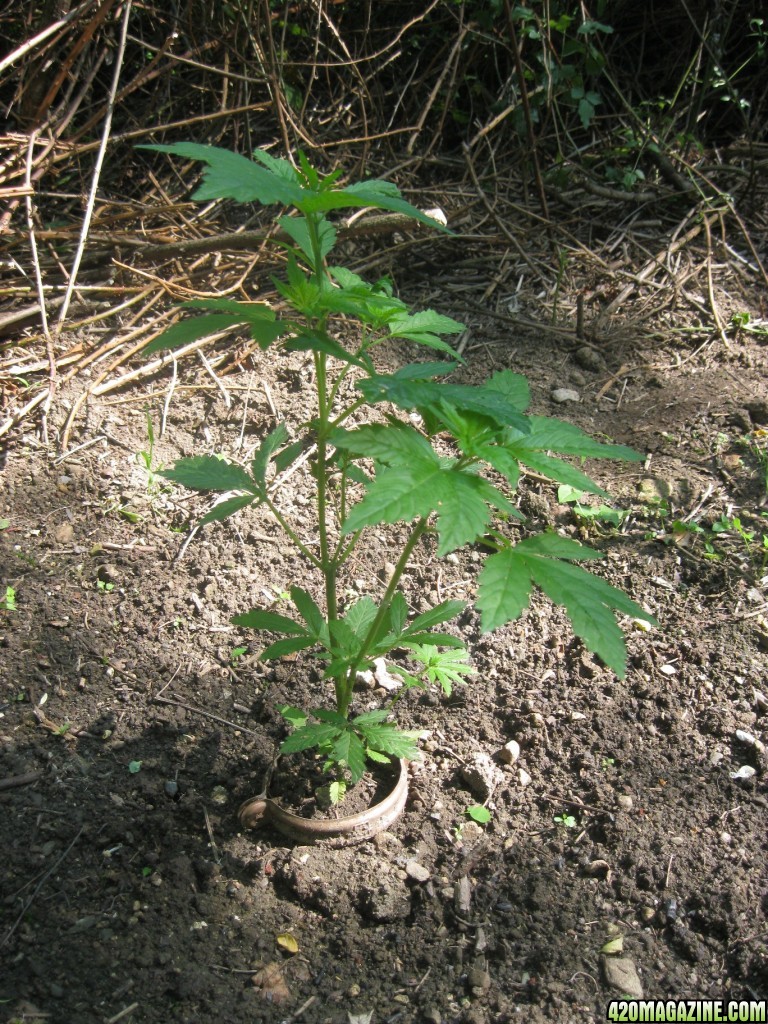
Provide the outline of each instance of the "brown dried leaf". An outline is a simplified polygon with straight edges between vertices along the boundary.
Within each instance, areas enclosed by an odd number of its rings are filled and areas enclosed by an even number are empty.
[[[262,997],[267,1001],[279,1004],[289,1002],[293,997],[291,992],[287,985],[281,965],[275,961],[266,965],[254,975],[252,981],[255,987],[260,988]]]

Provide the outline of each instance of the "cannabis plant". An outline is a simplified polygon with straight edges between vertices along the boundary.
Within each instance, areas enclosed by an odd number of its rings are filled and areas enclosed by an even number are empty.
[[[605,494],[579,467],[559,457],[640,459],[637,452],[621,445],[600,443],[566,421],[526,414],[530,393],[525,377],[505,369],[476,387],[449,380],[463,360],[445,338],[462,332],[463,325],[430,309],[413,312],[394,294],[387,279],[372,284],[329,259],[338,235],[330,214],[342,208],[376,208],[402,214],[442,232],[445,227],[404,200],[395,185],[382,179],[340,184],[340,171],[322,177],[301,153],[298,166],[261,150],[250,159],[216,147],[180,143],[147,147],[205,163],[207,169],[193,198],[273,205],[281,208],[275,238],[284,253],[284,276],[273,280],[281,299],[278,312],[267,303],[209,299],[184,303],[199,314],[175,324],[144,351],[169,350],[229,327],[246,329],[261,349],[309,352],[313,369],[313,408],[298,428],[279,421],[263,439],[248,466],[209,454],[180,459],[161,475],[191,489],[226,494],[201,521],[221,521],[253,504],[266,506],[324,585],[321,605],[299,584],[289,590],[294,616],[256,608],[234,617],[235,624],[276,636],[260,654],[265,661],[305,650],[317,659],[335,695],[334,708],[281,709],[294,728],[282,746],[283,753],[318,747],[334,770],[357,782],[367,762],[415,756],[415,735],[397,729],[390,706],[351,716],[357,674],[398,651],[407,653],[409,665],[391,664],[405,686],[439,684],[446,690],[472,673],[461,641],[437,628],[460,614],[465,603],[448,599],[414,617],[398,585],[418,544],[430,537],[439,557],[474,544],[488,555],[477,582],[477,603],[484,632],[517,618],[527,605],[534,585],[566,610],[576,634],[620,676],[626,671],[626,650],[614,612],[653,621],[639,605],[578,564],[601,556],[597,552],[553,531],[521,538],[508,528],[523,517],[512,500],[524,467],[583,491]],[[386,549],[386,561],[395,565],[378,599],[344,600],[343,570],[360,544],[376,545],[382,525],[407,523],[407,535],[395,560]],[[308,453],[314,496],[314,520],[298,524],[280,506],[272,481]],[[374,350],[385,339],[403,339],[434,352],[431,361],[409,363],[388,374],[377,369]]]

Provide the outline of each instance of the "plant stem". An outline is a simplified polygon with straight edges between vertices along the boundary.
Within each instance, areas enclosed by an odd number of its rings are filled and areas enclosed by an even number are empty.
[[[282,514],[269,497],[267,495],[265,503],[285,533],[296,546],[301,553],[317,568],[322,568],[322,563],[301,540]]]
[[[393,571],[376,615],[361,646],[359,656],[348,669],[344,676],[334,681],[337,697],[338,711],[346,717],[352,696],[352,691],[359,666],[377,638],[380,628],[386,617],[400,580],[412,553],[427,528],[427,517],[422,517],[417,521]]]

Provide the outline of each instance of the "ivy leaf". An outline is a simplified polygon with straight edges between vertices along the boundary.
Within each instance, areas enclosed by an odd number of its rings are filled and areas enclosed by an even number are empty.
[[[614,618],[615,611],[655,623],[655,619],[622,592],[579,567],[573,561],[600,557],[599,553],[555,534],[543,534],[496,553],[488,558],[479,578],[478,605],[481,611],[483,632],[487,632],[517,617],[528,603],[532,584],[536,584],[553,602],[564,606],[576,635],[622,679],[626,671],[626,649],[623,635]]]
[[[180,459],[175,463],[174,467],[158,471],[158,475],[194,490],[209,491],[245,490],[255,495],[256,490],[254,481],[248,473],[240,467],[213,456],[196,456]]]

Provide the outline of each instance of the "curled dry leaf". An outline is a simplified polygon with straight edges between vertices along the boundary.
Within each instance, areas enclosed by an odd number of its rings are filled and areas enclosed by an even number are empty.
[[[272,962],[261,968],[253,977],[252,982],[260,991],[263,998],[267,1001],[277,1004],[282,1004],[290,1001],[293,997],[285,979],[284,973],[279,963]]]
[[[299,949],[298,943],[295,937],[289,933],[283,933],[276,936],[276,942],[282,949],[291,954],[297,953]]]

